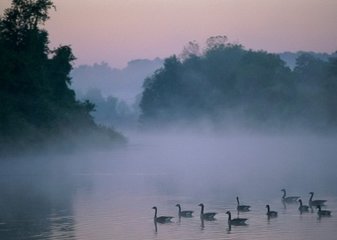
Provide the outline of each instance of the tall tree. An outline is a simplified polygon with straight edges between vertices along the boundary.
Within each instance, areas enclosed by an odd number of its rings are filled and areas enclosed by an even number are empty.
[[[61,46],[52,50],[48,47],[49,40],[47,31],[41,27],[49,17],[48,13],[54,6],[51,0],[13,0],[11,7],[5,10],[4,14],[0,19],[0,103],[0,142],[10,145],[20,143],[24,145],[32,142],[41,143],[51,136],[84,132],[97,132],[101,134],[105,131],[96,126],[90,113],[94,106],[89,102],[80,102],[76,100],[74,91],[69,88],[71,81],[69,74],[72,69],[72,63],[75,59],[70,46]],[[106,129],[108,135],[119,135]]]

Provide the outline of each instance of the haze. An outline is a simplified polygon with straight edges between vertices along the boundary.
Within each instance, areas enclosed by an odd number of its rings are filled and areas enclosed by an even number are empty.
[[[57,10],[51,13],[51,19],[47,22],[46,26],[51,38],[51,45],[56,47],[62,44],[71,44],[77,59],[76,64],[90,64],[103,61],[114,67],[124,67],[129,60],[141,58],[153,59],[157,57],[164,58],[176,53],[180,53],[184,44],[192,40],[202,43],[210,36],[221,35],[226,35],[231,42],[238,42],[248,48],[265,50],[271,52],[296,51],[300,50],[332,53],[336,51],[337,33],[335,26],[337,19],[337,0],[294,0],[290,1],[268,0],[173,0],[99,0],[95,1],[87,0],[54,0]],[[9,4],[10,0],[1,0],[0,5],[1,13]]]
[[[36,24],[36,19],[15,13],[1,22],[0,37],[0,81],[0,239],[99,239],[103,240],[118,239],[193,239],[197,240],[208,239],[290,239],[299,240],[334,239],[337,234],[337,161],[337,54],[327,54],[337,50],[337,0],[329,0],[66,0],[53,0],[57,10],[44,25],[50,37],[50,44]],[[310,203],[308,192],[315,191],[315,199],[327,200],[324,209],[332,211],[332,218],[320,218],[320,212],[314,208],[303,214],[299,211],[297,202],[289,204],[281,198],[281,188],[286,188],[289,195],[300,196],[305,204]],[[252,211],[239,213],[250,222],[247,226],[231,226],[225,211],[239,215],[236,196],[240,196],[241,202],[251,206]],[[208,210],[217,212],[216,221],[205,221],[198,206],[202,201]],[[159,224],[151,206],[158,206],[159,215],[176,217],[171,224]],[[175,204],[194,211],[193,217],[180,219]],[[280,214],[272,220],[266,214],[266,203]],[[28,7],[30,15],[37,16],[36,6],[25,5],[20,9],[22,13]],[[0,0],[0,11],[9,6],[9,0]],[[77,59],[71,73],[72,49]],[[298,49],[313,52],[297,54]],[[271,53],[291,51],[280,55]],[[31,4],[38,1],[25,0]]]

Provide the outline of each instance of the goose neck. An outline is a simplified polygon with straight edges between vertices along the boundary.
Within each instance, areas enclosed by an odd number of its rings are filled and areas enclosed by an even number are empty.
[[[226,213],[228,214],[228,220],[230,223],[231,219],[231,213],[230,212]]]

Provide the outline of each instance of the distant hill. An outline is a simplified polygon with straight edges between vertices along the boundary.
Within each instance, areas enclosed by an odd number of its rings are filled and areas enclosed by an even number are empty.
[[[80,95],[84,94],[89,90],[94,88],[101,90],[103,96],[114,96],[130,104],[134,102],[136,98],[142,91],[142,85],[145,78],[152,75],[153,73],[163,65],[163,59],[156,58],[152,60],[146,59],[138,59],[130,61],[125,68],[121,69],[113,68],[104,62],[91,65],[81,65],[73,69],[71,73],[72,81],[72,88]]]

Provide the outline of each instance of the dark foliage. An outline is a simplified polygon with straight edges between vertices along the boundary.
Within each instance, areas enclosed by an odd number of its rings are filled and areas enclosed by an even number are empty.
[[[69,74],[72,68],[72,62],[75,58],[69,46],[61,46],[53,51],[48,48],[48,33],[39,27],[48,19],[48,11],[54,6],[51,0],[13,0],[11,7],[5,11],[0,20],[0,125],[0,146],[19,150],[25,147],[38,146],[42,143],[57,138],[63,139],[80,135],[84,135],[86,131],[92,133],[96,131],[101,135],[106,131],[106,135],[114,135],[113,138],[122,138],[119,134],[107,129],[102,131],[101,127],[96,126],[90,114],[94,107],[91,103],[75,101],[75,92],[69,88],[70,82]]]
[[[205,121],[211,122],[213,126],[227,126],[234,124],[240,127],[257,128],[282,128],[303,127],[317,130],[328,129],[337,127],[337,76],[336,59],[332,59],[328,62],[314,57],[308,54],[303,54],[298,57],[296,67],[292,71],[278,55],[260,51],[245,50],[241,45],[226,43],[226,38],[217,37],[209,39],[207,47],[202,54],[193,54],[197,51],[186,52],[188,48],[184,49],[183,60],[173,56],[165,60],[164,67],[155,72],[151,77],[146,79],[144,85],[144,90],[140,105],[142,113],[140,119],[143,126],[147,126],[182,123],[187,124]]]

